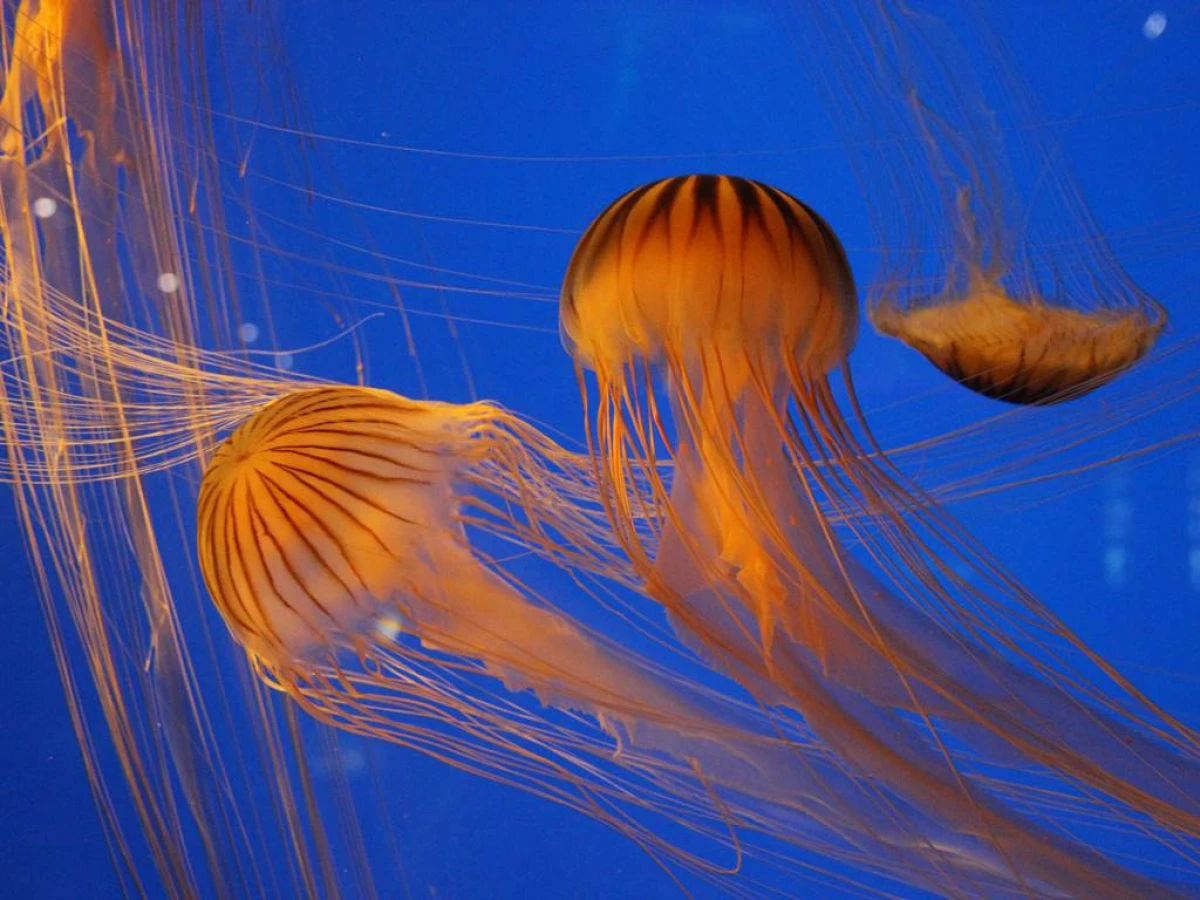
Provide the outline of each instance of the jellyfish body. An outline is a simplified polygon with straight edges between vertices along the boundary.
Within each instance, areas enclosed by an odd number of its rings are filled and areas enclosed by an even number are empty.
[[[654,597],[668,609],[683,638],[766,703],[790,707],[855,770],[923,813],[911,821],[911,854],[943,865],[938,891],[989,894],[974,878],[986,872],[1017,894],[1123,896],[1147,887],[1139,878],[1015,811],[1007,801],[1024,802],[1019,788],[993,789],[977,766],[982,761],[1051,773],[1128,805],[1178,837],[1198,834],[1196,737],[1148,704],[1132,713],[1060,662],[1102,665],[893,469],[873,445],[863,423],[843,417],[827,375],[845,366],[857,325],[853,278],[835,234],[816,214],[778,189],[729,176],[688,176],[645,185],[616,200],[584,233],[568,270],[562,291],[561,330],[580,367],[585,401],[591,405],[584,369],[594,371],[598,392],[588,434],[614,531]],[[920,834],[930,821],[959,839],[958,845]],[[847,552],[843,533],[862,547],[862,556]],[[977,587],[949,566],[971,567]]]
[[[412,431],[431,419],[396,399],[366,394],[352,403],[334,393],[319,392],[272,405],[237,431],[221,446],[209,467],[199,503],[200,558],[213,597],[240,641],[256,656],[272,664],[304,656],[326,643],[328,634],[366,635],[384,614],[383,602],[395,592],[397,558],[426,556],[429,549],[424,534],[443,532],[450,458],[421,450],[418,445],[391,442],[386,456],[368,446],[348,452],[336,452],[344,437],[338,417],[359,416],[362,429],[387,430],[389,417],[407,421]],[[409,565],[404,572],[416,595],[426,590],[428,563],[423,567]],[[413,542],[420,542],[424,555],[407,553]],[[337,528],[325,524],[329,518],[341,519]]]
[[[567,347],[581,364],[596,371],[605,400],[635,406],[634,389],[649,376],[649,364],[663,364],[672,382],[671,398],[681,440],[673,450],[677,489],[703,518],[689,524],[721,548],[715,558],[737,569],[737,577],[748,582],[772,577],[773,567],[760,543],[742,540],[758,517],[753,507],[782,499],[766,486],[787,473],[781,446],[756,442],[767,433],[781,397],[776,386],[803,370],[823,375],[848,355],[857,329],[856,297],[841,247],[822,220],[789,195],[744,179],[695,175],[653,183],[626,194],[601,214],[586,232],[573,256],[563,289],[561,328]],[[602,418],[595,433],[616,501],[627,496],[642,458],[652,463],[661,420],[656,406],[645,408],[647,427],[625,430],[627,422],[616,414]],[[782,604],[781,585],[755,590],[763,645],[769,644],[778,616],[793,617],[799,604]],[[764,482],[747,492],[741,462],[750,478]],[[746,437],[747,445],[730,445],[729,434]],[[614,527],[628,535],[624,517]],[[725,527],[740,520],[744,528]]]
[[[988,397],[1018,404],[1043,405],[1072,399],[1106,384],[1141,359],[1153,346],[1166,320],[1141,308],[1083,311],[1033,298],[1016,300],[998,284],[982,284],[962,297],[902,308],[884,302],[873,307],[871,319],[877,331],[898,339],[924,355],[938,369],[965,386]]]

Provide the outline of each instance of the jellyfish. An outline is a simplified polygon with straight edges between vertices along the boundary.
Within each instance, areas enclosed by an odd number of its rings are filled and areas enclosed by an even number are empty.
[[[857,327],[856,289],[844,252],[830,225],[804,204],[778,189],[736,176],[692,175],[649,183],[622,195],[595,219],[579,241],[563,282],[560,317],[563,339],[578,365],[597,477],[615,534],[650,594],[668,610],[682,639],[766,704],[791,708],[836,753],[950,833],[979,843],[955,845],[931,836],[923,845],[954,872],[940,890],[989,893],[971,884],[972,871],[1010,880],[1009,890],[1036,896],[1126,896],[1148,887],[1084,845],[1056,840],[1041,823],[1021,816],[988,788],[987,764],[1045,773],[1100,801],[1113,816],[1133,815],[1186,855],[1200,825],[1196,734],[1138,692],[1075,637],[893,466],[873,442],[854,397],[848,362]],[[840,370],[845,399],[839,401],[829,376]]]
[[[906,308],[891,300],[883,300],[872,310],[872,323],[881,333],[897,338],[923,354],[933,365],[959,383],[989,397],[1017,404],[1045,405],[1078,397],[1107,383],[1138,361],[1152,348],[1167,319],[1153,301],[1130,308],[1080,310],[1030,294],[1016,300],[995,279],[971,282],[960,297],[941,296]]]
[[[851,156],[870,202],[882,258],[869,291],[868,314],[873,327],[920,352],[943,373],[980,394],[1012,403],[1045,405],[1079,397],[1111,381],[1151,351],[1167,322],[1166,310],[1122,269],[1092,216],[1061,152],[1062,133],[1049,142],[1035,124],[1039,111],[995,30],[975,3],[941,16],[872,1],[813,16],[793,32],[852,149]]]
[[[806,852],[799,859],[843,859],[909,884],[935,882],[938,868],[909,853],[912,836],[895,822],[897,807],[859,807],[877,788],[854,777],[800,733],[718,691],[696,686],[589,627],[569,613],[570,598],[539,594],[508,562],[484,549],[488,537],[502,536],[554,563],[626,583],[633,577],[613,549],[586,477],[586,459],[575,458],[499,407],[413,401],[382,390],[326,385],[298,390],[262,408],[221,445],[205,472],[197,504],[197,539],[202,572],[214,602],[261,677],[313,716],[343,730],[418,749],[477,774],[522,787],[602,820],[648,849],[738,892],[735,870],[725,871],[664,838],[664,821],[716,841],[724,830],[748,854],[757,833]]]

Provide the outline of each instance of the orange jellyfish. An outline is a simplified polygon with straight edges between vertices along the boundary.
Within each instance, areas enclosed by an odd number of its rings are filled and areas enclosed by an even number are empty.
[[[498,536],[561,565],[624,582],[632,577],[610,546],[603,517],[586,480],[586,460],[563,452],[519,420],[491,405],[418,402],[368,388],[318,387],[296,391],[260,410],[221,445],[206,471],[198,499],[197,530],[201,567],[212,598],[261,676],[315,717],[342,729],[420,750],[468,771],[529,790],[615,826],[667,863],[679,863],[739,895],[752,887],[661,835],[676,828],[749,854],[757,834],[809,854],[797,857],[798,872],[842,861],[910,884],[936,881],[936,868],[911,851],[911,836],[882,812],[859,808],[872,791],[798,731],[717,690],[690,684],[670,670],[671,651],[649,661],[575,619],[556,596],[542,597],[510,565],[483,547]],[[521,702],[525,690],[538,702]]]
[[[953,379],[983,395],[1013,403],[1043,405],[1076,398],[1105,384],[1138,361],[1152,348],[1167,319],[1153,301],[1128,309],[1077,310],[1030,293],[1017,300],[996,279],[983,278],[969,281],[961,296],[942,295],[904,307],[893,299],[881,299],[871,312],[872,322],[881,333],[897,338],[918,351]]]
[[[1048,404],[1078,397],[1112,380],[1151,350],[1167,322],[1166,311],[1121,268],[1081,197],[1057,144],[1048,142],[1037,127],[1037,109],[994,29],[974,3],[940,16],[874,0],[812,15],[794,34],[851,148],[850,155],[871,204],[882,260],[869,291],[868,318],[879,332],[902,340],[956,381],[986,396],[1019,404]]]
[[[699,175],[666,179],[631,190],[598,216],[579,242],[562,286],[561,331],[580,369],[595,465],[613,528],[649,593],[669,610],[682,638],[766,703],[795,709],[818,738],[879,790],[920,812],[906,824],[946,879],[934,888],[949,893],[994,895],[975,876],[1003,881],[1007,892],[1025,896],[1128,896],[1148,886],[1094,851],[1082,830],[1062,839],[997,796],[989,765],[1032,773],[1107,817],[1132,821],[1186,859],[1200,833],[1200,753],[1195,733],[1150,702],[1091,652],[893,466],[874,444],[856,404],[847,361],[857,328],[855,285],[839,240],[819,215],[783,192],[741,177]],[[920,835],[927,821],[958,839]],[[840,402],[829,375],[841,371],[846,400]],[[584,370],[592,370],[598,391],[593,401]]]
[[[735,729],[717,721],[631,656],[541,600],[468,539],[468,527],[482,527],[552,555],[592,556],[601,566],[603,534],[587,527],[587,514],[508,517],[505,507],[549,511],[569,493],[566,477],[538,504],[537,457],[521,439],[519,422],[489,404],[456,405],[414,401],[368,388],[326,387],[297,391],[263,408],[221,445],[205,473],[198,500],[197,535],[201,566],[211,597],[261,676],[315,717],[341,728],[419,750],[475,773],[519,786],[597,817],[655,849],[661,842],[635,816],[676,793],[676,811],[663,802],[663,816],[694,817],[692,827],[722,837],[722,808],[704,794],[731,772],[712,771],[709,756]],[[527,689],[546,707],[593,718],[594,727],[558,723],[514,698]],[[604,768],[619,757],[629,772],[623,780]],[[576,543],[554,547],[555,532],[573,534]],[[688,777],[702,767],[715,782]],[[654,757],[666,752],[677,771]],[[513,697],[487,684],[498,679]],[[769,781],[747,788],[764,795]]]

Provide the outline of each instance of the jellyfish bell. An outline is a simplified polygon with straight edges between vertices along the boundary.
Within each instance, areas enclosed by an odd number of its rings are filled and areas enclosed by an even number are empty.
[[[825,372],[841,363],[853,345],[857,328],[856,295],[842,248],[824,221],[803,203],[775,188],[737,176],[693,175],[657,181],[632,190],[611,204],[588,228],[572,256],[563,286],[560,327],[566,349],[585,367],[599,370],[622,366],[634,357],[658,362],[668,353],[681,353],[684,368],[697,363],[702,352],[735,366],[748,340],[799,366]],[[725,377],[736,379],[749,373],[726,370]]]
[[[313,654],[334,635],[355,644],[387,618],[386,602],[404,582],[408,594],[419,595],[431,580],[429,535],[446,533],[452,465],[462,456],[448,451],[455,438],[451,417],[437,418],[396,396],[364,389],[352,393],[320,388],[287,395],[241,426],[219,447],[206,471],[198,502],[200,557],[210,592],[233,631],[254,655],[270,664]],[[358,445],[344,448],[347,421],[357,430]],[[399,558],[413,560],[401,571],[394,563]]]
[[[897,338],[925,356],[934,366],[959,383],[983,395],[1016,404],[1045,405],[1076,398],[1106,384],[1148,354],[1165,324],[1165,319],[1139,308],[1083,311],[1034,298],[1014,299],[1000,284],[980,283],[961,298],[913,306],[906,310],[883,302],[873,308],[870,320],[880,333]]]

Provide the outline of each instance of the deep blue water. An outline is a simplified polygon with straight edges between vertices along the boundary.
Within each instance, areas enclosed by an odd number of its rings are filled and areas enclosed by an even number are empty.
[[[687,171],[729,171],[778,185],[817,208],[841,234],[864,286],[876,263],[865,203],[828,108],[814,91],[786,26],[790,4],[782,2],[389,2],[296,0],[279,15],[291,73],[235,71],[235,79],[289,77],[314,142],[312,221],[323,233],[442,269],[477,272],[553,293],[580,230],[611,198],[646,180]],[[986,4],[1037,101],[1038,121],[1013,119],[1010,126],[1040,128],[1077,180],[1100,227],[1115,239],[1118,260],[1173,316],[1167,347],[1200,337],[1198,215],[1200,211],[1200,15],[1163,5],[1167,29],[1153,42],[1142,33],[1153,4],[1076,0]],[[1200,717],[1200,454],[1186,445],[1143,460],[960,505],[955,511],[988,547],[1084,638],[1186,721]],[[679,892],[648,857],[615,832],[534,798],[481,781],[416,754],[347,738],[340,752],[352,779],[375,767],[384,786],[411,897],[453,898],[673,897]],[[22,552],[16,516],[7,500],[0,508],[0,553],[6,558],[0,636],[0,898],[104,898],[120,896]],[[582,423],[573,366],[560,346],[553,302],[404,287],[421,372],[406,352],[392,296],[378,281],[347,274],[339,290],[381,303],[381,316],[366,323],[370,384],[450,401],[489,397],[579,440]],[[882,437],[926,434],[996,412],[994,404],[944,382],[922,358],[864,329],[852,361],[863,401]],[[251,298],[243,315],[265,332],[251,349],[291,350],[299,371],[353,380],[353,352],[346,340],[304,353],[298,349],[332,338],[345,326],[318,297],[282,282],[305,283],[309,268],[281,262],[269,292],[275,334],[270,345],[261,302]],[[322,246],[341,265],[454,285],[464,280],[352,253],[267,221],[262,228],[302,254]],[[1113,454],[1198,425],[1198,400],[1186,397],[1148,426],[1110,437]],[[267,133],[255,150],[254,164],[280,180],[303,180],[283,162],[294,149],[286,135]],[[255,187],[266,211],[289,217],[299,201],[276,184]],[[1178,357],[1160,363],[1163,380],[1180,373]],[[1036,411],[1050,428],[1070,411]],[[382,209],[410,211],[454,222],[394,215]],[[1148,367],[1139,386],[1162,384]],[[1103,414],[1104,394],[1086,402]]]

